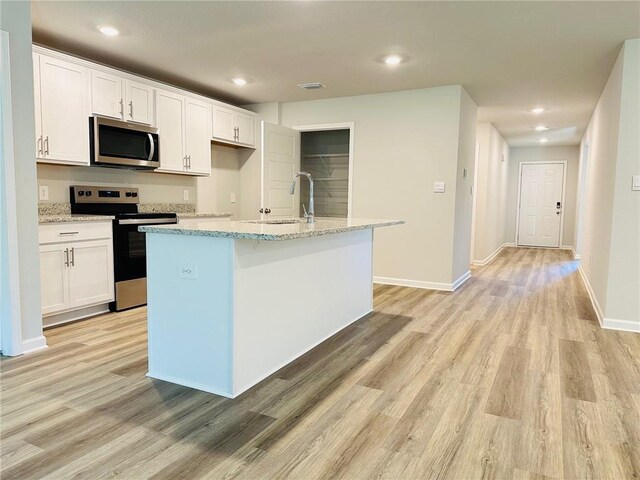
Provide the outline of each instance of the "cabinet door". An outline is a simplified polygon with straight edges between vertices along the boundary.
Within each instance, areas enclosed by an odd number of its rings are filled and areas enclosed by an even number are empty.
[[[238,133],[237,142],[240,143],[254,146],[255,142],[254,125],[255,124],[253,116],[241,113],[235,113],[235,124]]]
[[[75,308],[100,303],[110,302],[114,299],[113,259],[112,242],[107,240],[69,243],[69,308]]]
[[[93,114],[98,115],[105,116],[122,120],[124,115],[123,79],[114,75],[93,70],[91,76],[91,109]]]
[[[215,138],[226,140],[233,142],[235,141],[235,134],[234,130],[235,126],[234,121],[234,114],[233,110],[218,106],[213,106],[213,121],[212,136]]]
[[[40,55],[40,85],[42,133],[44,137],[44,157],[47,162],[85,165],[89,165],[89,91],[90,77],[87,69],[64,61]]]
[[[68,274],[68,246],[65,244],[48,245],[40,246],[40,266],[41,288],[42,314],[47,315],[68,309],[69,303]]]
[[[189,166],[188,171],[192,173],[208,175],[211,170],[211,151],[210,124],[211,112],[210,105],[187,98],[185,105],[185,117],[186,121],[185,136],[185,153],[189,157],[188,164]]]
[[[43,139],[42,135],[41,112],[40,83],[40,67],[39,69],[40,56],[36,53],[32,54],[34,77],[34,96],[35,118],[35,129],[36,137],[35,141],[36,151],[36,158],[40,159],[44,158]]]
[[[126,81],[126,112],[125,119],[132,122],[150,125],[154,125],[154,90],[152,87],[132,81]]]
[[[185,124],[184,115],[184,97],[166,91],[156,90],[156,120],[160,142],[159,161],[160,159],[160,171],[175,172],[185,172],[184,131]]]

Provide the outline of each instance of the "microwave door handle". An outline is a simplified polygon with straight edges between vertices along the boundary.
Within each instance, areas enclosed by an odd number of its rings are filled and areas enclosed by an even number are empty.
[[[155,152],[155,143],[153,137],[151,133],[148,133],[148,137],[150,142],[150,151],[148,159],[150,161],[152,160]]]

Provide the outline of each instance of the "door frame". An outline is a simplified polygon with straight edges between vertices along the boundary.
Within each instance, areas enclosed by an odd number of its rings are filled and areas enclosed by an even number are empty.
[[[553,248],[562,249],[563,245],[562,245],[564,221],[564,213],[566,204],[565,200],[566,190],[567,164],[567,160],[560,160],[556,161],[530,161],[520,162],[519,165],[518,188],[516,202],[517,200],[516,219],[516,246],[522,246],[519,242],[519,231],[521,199],[522,175],[523,165],[542,165],[563,164],[562,195],[562,206],[560,218],[560,226],[558,242],[558,247],[545,247],[543,246],[531,248]]]
[[[351,218],[353,213],[353,180],[354,158],[354,122],[345,122],[341,123],[305,125],[292,126],[290,127],[301,132],[334,130],[349,130],[350,135],[349,140],[349,164],[348,173],[349,177],[348,182],[348,203],[347,218]]]

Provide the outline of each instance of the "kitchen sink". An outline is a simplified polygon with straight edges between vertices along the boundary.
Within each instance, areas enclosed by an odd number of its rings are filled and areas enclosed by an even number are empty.
[[[300,223],[300,219],[272,219],[268,220],[262,220],[246,221],[246,223],[260,224],[275,225],[283,225],[296,224]]]

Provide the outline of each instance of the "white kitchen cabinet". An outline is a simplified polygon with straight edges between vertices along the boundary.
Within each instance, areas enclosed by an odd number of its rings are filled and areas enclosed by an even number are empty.
[[[116,75],[93,69],[91,77],[91,110],[94,115],[106,116],[123,121],[152,125],[154,120],[153,88],[146,85],[125,79]]]
[[[185,102],[185,154],[187,158],[188,171],[199,174],[209,175],[211,170],[211,143],[210,132],[211,110],[208,104],[187,98]]]
[[[37,159],[42,162],[83,165],[89,165],[89,97],[90,77],[88,69],[59,59],[39,54],[34,59],[34,64],[37,60],[37,77],[33,79],[36,92],[35,114],[36,118],[36,145]]]
[[[251,147],[255,147],[255,117],[251,115],[240,112],[233,109],[224,107],[216,104],[213,109],[212,136],[214,139],[228,143]]]
[[[98,224],[76,224],[42,225],[40,229],[40,258],[42,313],[45,316],[110,302],[114,300],[113,248],[110,224],[106,223],[104,228],[94,228]],[[49,243],[44,242],[53,241],[56,237],[65,238],[63,242]],[[92,238],[89,240],[80,240],[85,238]],[[60,231],[55,234],[56,229]]]
[[[161,172],[197,175],[210,175],[210,169],[211,142],[210,135],[210,106],[205,103],[167,91],[156,90],[157,123],[160,139],[160,168],[156,170]]]

